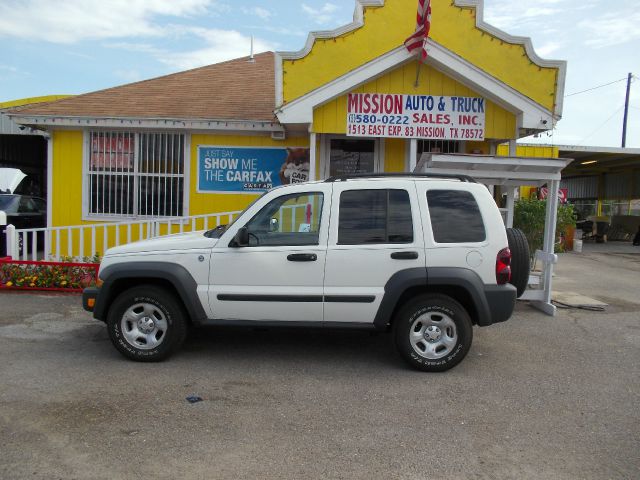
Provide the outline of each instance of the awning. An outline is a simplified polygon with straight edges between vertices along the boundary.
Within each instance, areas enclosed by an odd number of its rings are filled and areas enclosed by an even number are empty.
[[[541,186],[553,180],[560,181],[562,170],[573,160],[566,158],[504,157],[500,156],[451,154],[423,153],[416,167],[415,172],[427,172],[432,169],[437,169],[438,173],[466,174],[474,178],[479,182],[489,185],[526,186]]]

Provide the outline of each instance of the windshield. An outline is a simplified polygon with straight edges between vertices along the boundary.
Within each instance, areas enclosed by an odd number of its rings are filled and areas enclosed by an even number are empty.
[[[0,195],[0,211],[4,211],[6,213],[16,213],[19,202],[19,197],[12,195]]]
[[[204,235],[209,238],[220,238],[225,231],[232,225],[249,209],[259,200],[268,193],[268,191],[263,193],[263,194],[259,196],[252,202],[238,215],[234,218],[230,224],[220,225],[213,229],[207,231]]]

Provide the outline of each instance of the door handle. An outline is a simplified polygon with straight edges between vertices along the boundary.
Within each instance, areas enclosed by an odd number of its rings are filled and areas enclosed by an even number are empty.
[[[403,252],[395,252],[391,253],[391,257],[392,259],[403,260],[409,260],[418,259],[419,255],[418,252],[412,251],[405,251]]]
[[[317,259],[317,255],[315,254],[291,254],[287,256],[287,260],[289,261],[296,262],[303,262],[316,261]]]

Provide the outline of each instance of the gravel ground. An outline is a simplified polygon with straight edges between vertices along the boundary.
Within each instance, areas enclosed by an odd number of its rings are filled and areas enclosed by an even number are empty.
[[[270,478],[491,479],[640,479],[640,254],[562,254],[554,290],[579,292],[612,304],[605,312],[562,310],[552,319],[521,303],[511,321],[475,331],[471,354],[456,368],[440,375],[408,370],[396,354],[386,333],[210,329],[193,332],[181,353],[161,364],[138,364],[124,360],[109,343],[105,327],[81,309],[79,297],[0,293],[0,479],[128,479],[146,476],[164,479]],[[204,400],[191,405],[184,399],[194,393]]]

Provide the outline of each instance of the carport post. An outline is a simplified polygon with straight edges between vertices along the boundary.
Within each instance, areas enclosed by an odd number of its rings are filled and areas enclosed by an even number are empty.
[[[512,187],[509,187],[507,193],[507,207],[506,228],[513,228],[514,217],[515,195],[516,189]]]
[[[416,170],[418,157],[418,146],[417,139],[413,138],[409,140],[409,160],[408,171],[413,172]]]
[[[554,252],[555,242],[555,235],[557,220],[558,196],[559,180],[551,180],[548,185],[548,193],[546,209],[544,243],[542,255],[538,255],[544,264],[543,275],[543,287],[544,285],[543,299],[532,302],[535,306],[550,315],[555,315],[556,311],[556,307],[551,302],[553,266],[557,261],[557,257]]]

